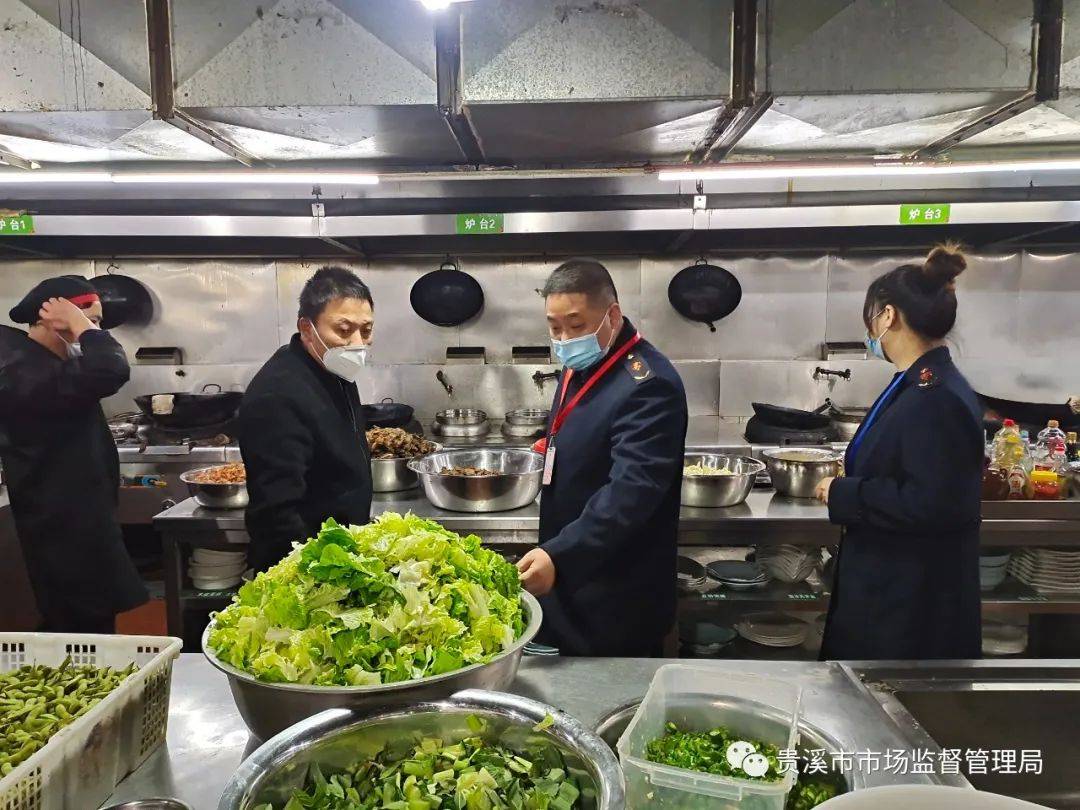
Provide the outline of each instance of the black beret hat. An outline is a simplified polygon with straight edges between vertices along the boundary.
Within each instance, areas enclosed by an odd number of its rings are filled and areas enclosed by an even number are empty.
[[[51,298],[66,298],[81,306],[97,299],[97,292],[88,280],[78,275],[66,275],[45,279],[28,292],[20,302],[10,310],[9,317],[14,323],[33,324],[39,320],[39,312],[43,304]]]

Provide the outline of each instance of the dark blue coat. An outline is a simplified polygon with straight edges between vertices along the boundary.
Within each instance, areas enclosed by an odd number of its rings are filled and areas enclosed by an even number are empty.
[[[850,446],[846,477],[835,480],[829,492],[830,521],[844,527],[821,655],[823,659],[968,659],[981,656],[979,558],[979,534],[984,443],[981,406],[945,348],[936,348],[914,363],[863,437],[853,459]]]
[[[674,624],[676,607],[676,565],[681,479],[688,407],[682,382],[672,364],[653,346],[642,340],[586,394],[554,438],[556,453],[553,481],[542,492],[539,542],[556,564],[555,590],[541,600],[545,616],[540,641],[558,647],[566,655],[643,656],[659,653],[664,637]],[[599,366],[571,378],[567,403]],[[615,351],[637,332],[627,321],[611,351]],[[555,396],[556,407],[561,395],[561,385]]]

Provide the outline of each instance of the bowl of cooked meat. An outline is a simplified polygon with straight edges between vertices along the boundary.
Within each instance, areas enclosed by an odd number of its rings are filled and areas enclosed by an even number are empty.
[[[439,449],[437,445],[420,436],[400,428],[371,428],[366,434],[370,451],[373,486],[373,491],[377,493],[397,492],[413,489],[419,486],[419,480],[415,472],[409,469],[409,462],[427,455]]]
[[[544,462],[541,455],[525,449],[499,448],[443,450],[410,462],[409,467],[418,477],[426,496],[436,507],[450,511],[476,513],[508,511],[523,507],[533,502],[539,494]]]
[[[247,507],[249,500],[246,484],[246,472],[243,463],[231,463],[187,471],[181,474],[181,481],[187,485],[189,492],[199,505],[211,509],[238,509]]]

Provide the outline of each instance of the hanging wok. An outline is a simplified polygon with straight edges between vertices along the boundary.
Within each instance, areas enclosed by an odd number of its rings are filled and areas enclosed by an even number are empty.
[[[168,392],[137,396],[135,401],[141,412],[160,427],[168,429],[179,429],[196,428],[217,425],[228,421],[235,417],[243,396],[242,392],[224,392],[215,384],[207,384],[200,393],[186,392]],[[156,396],[171,396],[171,413],[154,413],[153,403]],[[206,388],[217,387],[217,392],[207,393]]]
[[[108,330],[124,325],[133,326],[144,326],[150,322],[154,309],[151,295],[147,287],[134,278],[122,275],[107,274],[93,278],[89,281],[98,293],[102,306],[102,328]]]
[[[1049,420],[1057,420],[1061,428],[1068,431],[1080,429],[1080,415],[1076,414],[1067,403],[1057,404],[1024,402],[992,397],[976,393],[984,409],[984,420],[988,429],[995,430],[1000,427],[1000,421],[1006,418],[1012,419],[1023,427],[1037,432],[1045,428]],[[1033,437],[1037,434],[1031,433]]]
[[[673,277],[668,287],[669,300],[674,309],[685,318],[706,324],[712,332],[716,331],[714,323],[732,313],[740,303],[742,295],[741,284],[735,276],[724,268],[706,263],[703,258],[696,263],[681,270]]]
[[[417,315],[436,326],[451,327],[460,325],[477,316],[484,307],[484,293],[476,279],[460,270],[449,259],[436,270],[422,276],[413,286],[410,293],[410,303]]]

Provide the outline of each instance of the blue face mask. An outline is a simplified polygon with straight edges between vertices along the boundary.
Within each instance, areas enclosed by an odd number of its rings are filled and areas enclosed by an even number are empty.
[[[575,338],[564,340],[551,340],[556,357],[561,364],[575,371],[583,371],[593,366],[604,356],[606,349],[600,346],[597,336],[607,318],[607,314],[594,333]]]
[[[885,333],[889,331],[888,328],[877,337],[873,337],[868,328],[864,338],[864,344],[869,354],[883,360],[888,360],[885,354],[881,341]],[[871,326],[876,318],[882,314],[884,308],[870,319]]]

